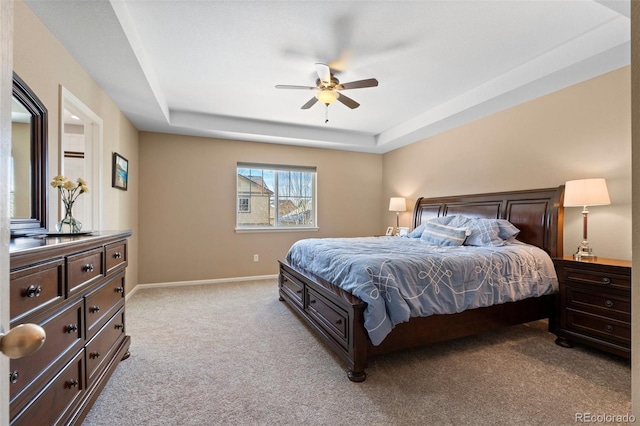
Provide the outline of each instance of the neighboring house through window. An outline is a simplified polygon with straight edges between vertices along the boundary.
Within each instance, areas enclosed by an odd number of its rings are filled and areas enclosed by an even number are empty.
[[[261,229],[316,228],[316,167],[287,166],[246,163],[237,163],[237,230]]]

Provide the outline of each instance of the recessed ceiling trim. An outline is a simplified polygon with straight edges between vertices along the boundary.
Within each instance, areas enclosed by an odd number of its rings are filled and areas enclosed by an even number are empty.
[[[150,60],[148,58],[133,21],[126,3],[121,0],[108,0],[113,9],[133,52],[148,83],[154,97],[167,122],[169,122],[169,108]]]
[[[219,132],[223,134],[245,135],[243,139],[249,137],[254,140],[259,139],[270,142],[293,142],[306,145],[312,143],[321,146],[330,146],[343,145],[345,150],[358,148],[371,149],[375,148],[375,135],[346,131],[342,131],[330,128],[321,128],[306,126],[286,124],[264,121],[247,119],[184,111],[170,111],[171,126],[195,128],[210,132]]]

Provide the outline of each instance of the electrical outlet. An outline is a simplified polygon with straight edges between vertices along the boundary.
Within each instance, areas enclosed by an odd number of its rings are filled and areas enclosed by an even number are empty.
[[[259,256],[258,254],[254,254],[253,257],[253,261],[255,262],[259,262]]]

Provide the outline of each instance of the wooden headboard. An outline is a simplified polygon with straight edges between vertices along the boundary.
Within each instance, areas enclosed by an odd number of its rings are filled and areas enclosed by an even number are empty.
[[[540,247],[546,251],[552,257],[563,256],[563,207],[564,185],[556,188],[504,192],[430,198],[419,198],[416,203],[413,214],[413,228],[417,227],[423,222],[434,217],[452,215],[460,215],[479,218],[494,218],[507,219],[521,231],[518,237],[520,241]]]

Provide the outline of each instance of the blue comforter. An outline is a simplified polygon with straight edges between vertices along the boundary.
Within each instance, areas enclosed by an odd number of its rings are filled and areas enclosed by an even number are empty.
[[[378,346],[395,325],[407,321],[413,316],[428,316],[434,314],[446,314],[554,293],[558,288],[558,281],[552,261],[544,251],[534,246],[518,243],[499,246],[473,247],[469,246],[447,247],[428,245],[416,238],[386,237],[364,237],[360,238],[329,238],[300,240],[293,245],[286,256],[288,262],[324,279],[353,294],[368,304],[365,313],[365,327],[373,344]]]

